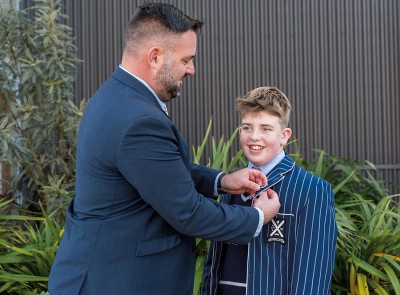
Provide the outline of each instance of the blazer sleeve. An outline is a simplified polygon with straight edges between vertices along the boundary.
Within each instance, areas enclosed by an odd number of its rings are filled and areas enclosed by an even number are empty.
[[[222,246],[221,242],[217,242],[211,241],[205,261],[202,280],[202,286],[200,291],[200,295],[215,295],[218,293],[219,273],[219,268],[221,260]]]
[[[196,191],[194,183],[186,165],[182,158],[180,138],[171,127],[171,123],[154,116],[144,115],[132,121],[125,131],[120,143],[117,159],[117,166],[119,170],[130,183],[138,192],[144,202],[148,204],[172,226],[179,232],[186,235],[209,239],[235,241],[239,243],[248,243],[253,237],[259,222],[259,215],[256,209],[245,207],[220,204],[214,200],[205,197]]]
[[[310,189],[308,201],[305,207],[300,211],[300,220],[298,226],[299,230],[294,257],[293,273],[293,277],[290,294],[294,295],[307,294],[314,295],[329,294],[334,266],[335,258],[335,252],[337,233],[337,228],[335,218],[334,198],[332,189],[330,184],[324,180],[314,176]]]

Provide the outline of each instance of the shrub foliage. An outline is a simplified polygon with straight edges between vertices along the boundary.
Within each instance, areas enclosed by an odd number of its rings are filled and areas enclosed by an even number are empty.
[[[70,28],[62,24],[63,15],[57,2],[52,0],[39,0],[33,10],[33,19],[27,15],[27,11],[16,11],[11,5],[1,7],[0,34],[0,98],[2,102],[0,128],[0,161],[9,163],[13,172],[9,196],[13,198],[21,205],[32,210],[40,211],[39,200],[45,210],[51,211],[65,204],[66,196],[73,193],[74,181],[76,132],[83,108],[83,103],[79,109],[74,102],[73,88],[77,63],[76,50]]]

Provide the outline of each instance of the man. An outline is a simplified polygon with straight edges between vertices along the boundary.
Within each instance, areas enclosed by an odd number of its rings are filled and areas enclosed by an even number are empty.
[[[270,190],[262,194],[254,203],[256,208],[248,208],[223,205],[205,197],[214,197],[218,189],[232,193],[255,192],[266,179],[260,172],[248,169],[225,175],[214,170],[189,163],[188,146],[169,117],[164,103],[179,95],[185,77],[194,74],[193,60],[196,50],[196,30],[201,27],[202,23],[187,16],[171,5],[147,3],[139,7],[127,27],[124,37],[125,45],[121,65],[93,96],[86,109],[80,125],[77,150],[76,195],[68,208],[65,231],[49,279],[49,290],[52,295],[97,294],[191,294],[195,259],[195,237],[246,243],[259,233],[263,224],[270,220],[279,209],[279,201],[276,193]]]

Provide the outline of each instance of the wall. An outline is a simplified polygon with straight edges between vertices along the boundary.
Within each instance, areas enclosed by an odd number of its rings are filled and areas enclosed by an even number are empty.
[[[171,0],[166,2],[173,4],[190,15],[204,21],[205,25],[199,38],[195,77],[187,79],[181,96],[169,103],[170,114],[190,144],[199,144],[203,138],[209,119],[214,118],[214,135],[218,137],[222,135],[229,136],[238,124],[233,102],[236,97],[255,87],[263,85],[275,85],[285,92],[292,101],[294,108],[291,125],[303,156],[309,160],[315,155],[312,148],[319,148],[339,157],[370,161],[379,168],[378,176],[400,185],[400,85],[400,19],[400,2],[395,0],[369,1],[289,0],[275,1],[253,0]],[[67,23],[74,28],[80,57],[84,60],[77,78],[77,100],[89,97],[119,63],[122,50],[122,35],[125,24],[137,5],[145,1],[111,0],[65,1],[65,11],[70,17]]]

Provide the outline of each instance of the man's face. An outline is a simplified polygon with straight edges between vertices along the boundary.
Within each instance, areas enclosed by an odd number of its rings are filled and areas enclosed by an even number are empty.
[[[194,75],[195,71],[193,61],[196,51],[196,33],[192,31],[188,31],[176,39],[177,41],[171,49],[166,51],[163,55],[163,59],[159,69],[154,76],[154,80],[157,86],[157,93],[162,101],[167,102],[180,95],[181,88],[183,84],[183,79],[190,75]]]
[[[256,166],[262,166],[270,162],[284,147],[291,135],[291,130],[288,128],[282,128],[282,127],[277,116],[265,111],[257,113],[248,113],[243,116],[241,125],[239,130],[240,138],[240,143],[247,159]]]

